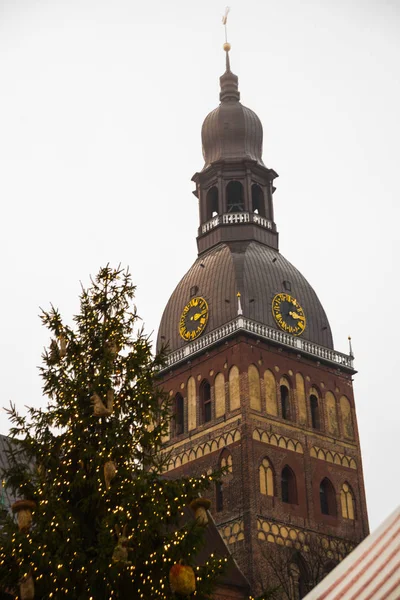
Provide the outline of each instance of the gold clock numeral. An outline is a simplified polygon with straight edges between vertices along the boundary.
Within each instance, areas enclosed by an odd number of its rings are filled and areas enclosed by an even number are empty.
[[[179,323],[179,332],[181,337],[186,341],[191,341],[197,338],[203,333],[208,321],[208,305],[206,300],[201,297],[194,297],[186,304],[182,311]]]
[[[282,330],[296,336],[300,335],[304,332],[306,325],[306,318],[303,310],[297,299],[285,293],[277,293],[272,300],[272,313],[276,323]]]

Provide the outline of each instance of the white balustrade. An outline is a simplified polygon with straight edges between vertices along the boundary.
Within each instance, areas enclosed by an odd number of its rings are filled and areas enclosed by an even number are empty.
[[[270,340],[281,344],[285,346],[294,348],[298,351],[310,356],[318,357],[327,362],[353,369],[353,357],[302,339],[243,317],[243,315],[220,327],[187,344],[184,348],[174,351],[167,356],[165,368],[169,368],[178,363],[188,358],[230,336],[238,330],[247,331],[256,335],[263,339]]]
[[[201,226],[202,235],[222,224],[239,224],[252,222],[266,229],[272,230],[272,222],[264,217],[261,216],[256,213],[242,212],[236,213],[226,213],[220,216],[218,215],[209,220]]]

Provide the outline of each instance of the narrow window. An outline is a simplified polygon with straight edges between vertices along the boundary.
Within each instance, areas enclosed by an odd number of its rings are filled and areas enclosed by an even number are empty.
[[[175,416],[175,435],[181,435],[184,431],[184,401],[182,396],[178,393],[175,397],[174,418]]]
[[[218,190],[215,185],[208,190],[206,198],[206,220],[210,219],[218,214]]]
[[[237,181],[232,181],[228,183],[226,188],[227,206],[227,212],[240,212],[244,211],[244,200],[243,187],[241,183]]]
[[[200,398],[202,417],[202,422],[205,423],[210,422],[212,417],[211,402],[211,387],[208,381],[204,380],[200,387]]]
[[[282,501],[286,503],[297,504],[297,488],[296,479],[295,475],[290,467],[286,466],[282,471],[281,478],[281,485]]]
[[[340,495],[341,501],[342,516],[347,519],[354,520],[355,518],[354,501],[354,497],[350,487],[346,481],[342,486]]]
[[[284,385],[280,385],[281,402],[282,418],[286,420],[291,420],[290,407],[290,402],[289,389]]]
[[[216,511],[220,513],[223,509],[223,486],[222,482],[216,482]]]
[[[320,503],[321,513],[325,515],[337,516],[336,501],[335,495],[335,491],[333,486],[329,479],[326,478],[321,481],[320,486]]]
[[[260,492],[265,495],[274,496],[274,488],[273,473],[271,465],[268,459],[264,458],[259,468]]]
[[[253,184],[251,189],[252,197],[252,212],[258,214],[263,217],[265,217],[264,195],[261,187],[257,184]]]
[[[311,415],[312,427],[316,429],[320,429],[321,428],[320,417],[319,404],[318,399],[316,395],[312,394],[311,396],[310,394],[310,403]]]
[[[220,468],[226,469],[225,470],[225,475],[230,474],[232,474],[233,469],[232,466],[232,457],[230,453],[226,450],[224,450],[221,456],[220,463]]]

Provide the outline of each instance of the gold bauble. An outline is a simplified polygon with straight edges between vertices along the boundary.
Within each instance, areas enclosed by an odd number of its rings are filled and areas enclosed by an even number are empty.
[[[35,502],[28,500],[18,500],[12,504],[11,508],[12,508],[13,513],[17,515],[17,519],[18,527],[21,532],[25,532],[29,531],[32,521],[32,510],[34,510],[36,506]]]
[[[224,51],[228,52],[229,51],[231,50],[231,46],[230,43],[226,42],[225,42],[223,46]]]
[[[20,600],[34,600],[35,593],[34,586],[34,581],[31,573],[28,573],[20,582]]]

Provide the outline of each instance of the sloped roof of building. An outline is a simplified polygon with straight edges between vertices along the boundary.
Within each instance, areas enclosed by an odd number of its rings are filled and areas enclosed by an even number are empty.
[[[228,567],[219,580],[219,585],[228,586],[241,591],[247,596],[250,591],[250,586],[248,581],[240,569],[230,552],[226,544],[220,534],[212,517],[211,513],[207,511],[209,522],[205,532],[205,537],[204,544],[196,558],[196,563],[199,565],[204,564],[209,558],[212,553],[221,558],[229,558]]]
[[[400,596],[400,505],[381,525],[378,529],[370,535],[334,569],[330,572],[328,576],[307,595],[303,600],[399,600]]]

